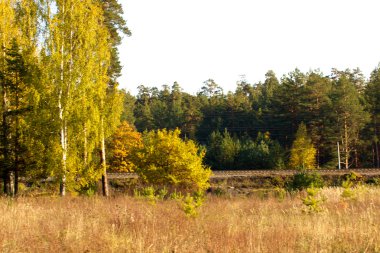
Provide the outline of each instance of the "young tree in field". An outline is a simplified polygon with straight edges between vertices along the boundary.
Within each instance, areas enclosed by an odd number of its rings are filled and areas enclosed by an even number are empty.
[[[142,179],[151,184],[164,185],[187,190],[207,190],[209,177],[211,173],[210,169],[202,164],[202,160],[204,156],[204,152],[199,150],[196,144],[190,140],[182,140],[180,137],[180,131],[177,129],[173,131],[163,130],[145,132],[143,136],[143,147],[135,151],[133,161],[137,167],[136,171]]]
[[[292,168],[304,170],[305,169],[314,169],[316,162],[316,150],[313,145],[307,133],[306,125],[301,122],[296,133],[295,139],[292,145],[290,158],[289,165]]]
[[[110,167],[112,171],[125,172],[131,172],[135,171],[136,167],[133,163],[131,155],[134,150],[142,147],[142,141],[141,134],[134,129],[128,122],[124,121],[118,128],[116,132],[114,133],[110,150],[111,157],[110,160]]]

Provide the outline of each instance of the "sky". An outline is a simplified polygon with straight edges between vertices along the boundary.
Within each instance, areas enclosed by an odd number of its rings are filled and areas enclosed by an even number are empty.
[[[123,38],[122,44],[119,48],[121,62],[123,66],[122,75],[119,79],[120,87],[136,95],[138,85],[161,87],[163,85],[171,85],[176,81],[180,84],[184,91],[193,94],[199,91],[205,81],[211,78],[226,91],[235,91],[236,83],[244,77],[251,84],[265,80],[265,73],[269,70],[273,70],[279,78],[297,68],[304,72],[319,68],[326,75],[330,74],[331,68],[343,69],[359,67],[365,76],[369,78],[370,72],[380,63],[380,1],[376,0],[121,0],[127,25],[132,32],[132,36]]]

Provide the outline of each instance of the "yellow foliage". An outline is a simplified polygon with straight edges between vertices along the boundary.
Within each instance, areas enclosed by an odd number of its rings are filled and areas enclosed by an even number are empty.
[[[144,145],[135,153],[134,158],[135,163],[138,167],[137,172],[142,179],[151,184],[166,185],[188,190],[205,190],[209,185],[208,181],[212,171],[201,163],[206,152],[199,150],[198,146],[191,140],[182,140],[180,137],[180,130],[177,129],[173,131],[164,129],[155,131],[145,132],[143,138]]]
[[[307,132],[306,127],[302,122],[298,129],[296,134],[296,138],[292,145],[290,161],[289,165],[291,168],[302,169],[314,169],[316,164],[316,150],[311,142],[310,138],[307,136]]]
[[[134,171],[136,167],[131,160],[131,152],[135,149],[142,148],[142,141],[141,134],[128,124],[125,120],[118,128],[114,136],[112,144],[112,148],[111,152],[113,156],[111,159],[111,170],[122,172],[130,172]]]

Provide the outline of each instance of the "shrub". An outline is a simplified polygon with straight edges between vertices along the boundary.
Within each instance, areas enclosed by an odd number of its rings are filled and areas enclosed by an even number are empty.
[[[142,198],[147,200],[151,203],[154,204],[158,198],[158,197],[155,192],[156,192],[155,188],[153,186],[149,186],[144,188],[143,188],[139,190],[137,189],[134,190],[134,196],[138,198]]]
[[[164,129],[164,130],[151,131],[143,133],[143,143],[142,147],[136,149],[133,155],[133,162],[137,167],[136,171],[141,179],[150,184],[154,185],[167,186],[188,191],[206,190],[209,186],[209,178],[211,173],[210,169],[202,164],[202,160],[204,156],[204,152],[199,150],[198,146],[192,140],[182,140],[180,137],[180,130],[177,129],[173,131]]]
[[[307,211],[312,212],[318,212],[322,211],[322,209],[321,204],[326,200],[325,197],[320,195],[320,189],[316,188],[312,185],[308,188],[306,190],[307,195],[306,197],[302,199],[303,204],[307,207]]]
[[[355,194],[352,188],[353,186],[353,184],[350,179],[348,179],[342,183],[343,191],[341,195],[342,198],[347,199],[354,199]]]
[[[366,181],[366,183],[372,185],[376,186],[380,186],[380,178],[378,177],[370,177],[372,178],[368,178]]]
[[[198,216],[198,213],[197,209],[203,204],[204,200],[204,194],[200,192],[194,192],[192,196],[188,193],[185,198],[182,199],[181,206],[182,204],[182,209],[188,217],[194,217]]]
[[[80,195],[89,196],[94,196],[97,191],[97,184],[95,183],[91,184],[89,184],[85,186],[80,187],[77,191]]]
[[[324,186],[324,182],[322,177],[321,176],[321,175],[316,172],[309,173],[307,172],[301,172],[294,175],[293,180],[289,182],[288,188],[290,188],[290,190],[300,190],[305,189],[311,187],[321,188]]]
[[[343,185],[343,182],[348,181],[352,183],[353,185],[354,186],[359,184],[362,183],[363,177],[361,174],[352,171],[348,174],[346,174],[342,176],[341,181]]]

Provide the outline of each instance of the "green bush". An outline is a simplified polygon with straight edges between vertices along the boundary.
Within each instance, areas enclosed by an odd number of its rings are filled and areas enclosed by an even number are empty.
[[[85,186],[82,186],[76,191],[80,194],[78,195],[90,196],[94,196],[97,191],[97,184],[95,183],[91,184],[89,184]]]
[[[152,186],[147,186],[149,187],[145,187],[139,190],[137,189],[134,190],[134,196],[138,198],[142,198],[148,200],[149,202],[154,204],[158,198],[155,192],[156,192],[155,188]]]
[[[346,177],[348,178],[344,181],[342,183],[343,192],[342,192],[341,196],[343,199],[350,200],[348,199],[355,200],[356,198],[356,196],[355,185],[352,180],[356,180],[357,178],[356,176],[352,177],[351,175],[350,177]]]
[[[301,172],[294,175],[292,180],[288,183],[288,189],[291,190],[302,190],[310,187],[321,188],[324,186],[324,181],[320,174],[316,172]]]
[[[306,189],[307,196],[306,197],[302,199],[303,204],[307,207],[307,211],[310,212],[318,212],[322,211],[322,209],[321,205],[326,199],[325,197],[320,195],[320,189],[316,188],[312,185],[312,186]]]
[[[183,198],[181,202],[182,209],[188,217],[197,217],[198,215],[198,210],[197,210],[203,203],[205,199],[203,192],[194,192],[191,196],[188,192],[186,196],[186,197]]]
[[[366,181],[366,185],[367,184],[375,186],[380,186],[380,177],[370,177],[372,178],[368,178]]]
[[[346,181],[348,181],[352,183],[352,186],[355,186],[362,183],[363,179],[363,176],[360,174],[352,171],[348,174],[343,175],[340,179],[341,184],[342,184]]]
[[[223,188],[219,187],[215,188],[212,192],[214,195],[218,196],[222,196],[226,194],[226,192]]]

